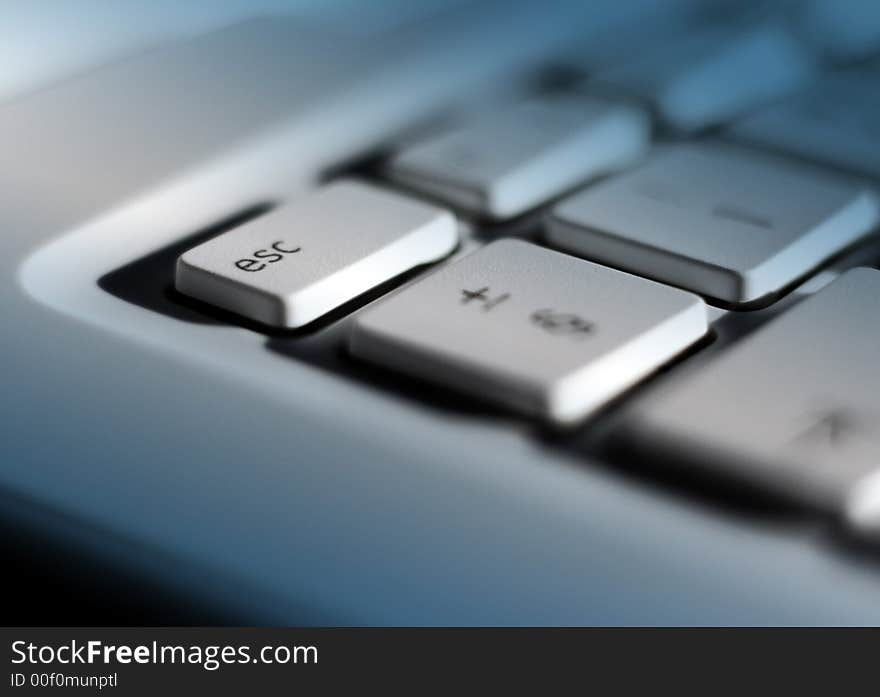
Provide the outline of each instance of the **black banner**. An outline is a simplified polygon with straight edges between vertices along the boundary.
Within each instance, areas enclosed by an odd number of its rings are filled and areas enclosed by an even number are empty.
[[[39,692],[112,695],[289,694],[301,690],[320,693],[353,688],[413,693],[442,689],[453,694],[526,688],[539,694],[574,691],[603,694],[671,688],[708,694],[735,689],[747,693],[778,688],[786,694],[799,685],[837,692],[848,685],[873,684],[880,634],[879,630],[739,629],[234,629],[173,628],[83,629],[1,629],[7,663],[2,692],[9,695]]]

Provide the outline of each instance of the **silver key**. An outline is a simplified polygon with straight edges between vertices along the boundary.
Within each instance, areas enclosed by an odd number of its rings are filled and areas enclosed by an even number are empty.
[[[879,220],[876,196],[850,181],[761,152],[720,143],[677,145],[661,151],[642,167],[574,195],[555,206],[546,233],[554,245],[646,276],[656,278],[737,305],[756,301],[779,291],[870,231]]]
[[[878,72],[867,70],[851,70],[828,77],[803,93],[764,108],[736,123],[730,131],[733,138],[782,150],[880,178],[880,78]]]
[[[646,152],[650,136],[650,120],[644,111],[635,106],[577,95],[566,95],[531,101],[480,117],[473,123],[404,150],[390,162],[389,173],[392,178],[463,208],[496,219],[515,216],[561,193],[583,181],[630,164]]]
[[[440,259],[450,253],[457,244],[458,235],[455,218],[445,210],[355,181],[343,181],[324,187],[262,217],[208,241],[183,254],[177,262],[176,287],[181,292],[272,326],[291,328],[303,326],[370,289],[414,267]]]
[[[585,417],[699,339],[707,330],[705,304],[694,295],[517,240],[496,241],[369,308],[356,319],[350,338],[350,348],[355,356],[443,384],[563,425]]]
[[[880,532],[880,376],[877,366],[880,340],[877,307],[880,290],[880,270],[854,269],[690,375],[685,375],[642,404],[630,426],[632,434],[652,449],[667,448],[708,468],[726,468],[737,475],[763,483],[793,497],[848,515],[853,524]]]
[[[804,47],[779,24],[770,22],[734,32],[722,30],[700,34],[640,55],[629,62],[596,75],[597,83],[623,89],[652,103],[666,122],[679,130],[694,130],[725,121],[755,106],[798,89],[810,79],[814,71],[813,61]]]

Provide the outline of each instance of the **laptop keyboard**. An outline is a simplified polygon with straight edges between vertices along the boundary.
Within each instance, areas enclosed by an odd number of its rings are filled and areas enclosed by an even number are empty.
[[[854,173],[875,173],[880,131],[859,114],[860,96],[876,93],[872,65],[840,66],[819,81],[813,76],[828,60],[797,33],[796,24],[763,19],[757,24],[696,37],[663,61],[643,56],[590,77],[502,103],[394,149],[362,167],[344,167],[318,189],[212,236],[178,255],[175,280],[177,291],[198,301],[190,309],[214,307],[242,316],[249,328],[265,327],[293,357],[310,327],[334,326],[333,351],[343,345],[355,369],[368,375],[372,365],[503,407],[529,420],[586,431],[610,405],[622,411],[608,439],[706,471],[733,476],[840,517],[861,533],[880,529],[880,413],[875,404],[878,391],[876,299],[880,296],[880,271],[855,267],[880,260],[875,234],[880,213],[873,184]],[[731,325],[734,341],[712,342]]]

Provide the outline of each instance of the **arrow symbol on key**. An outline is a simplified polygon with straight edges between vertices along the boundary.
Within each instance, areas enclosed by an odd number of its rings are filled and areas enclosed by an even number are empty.
[[[854,435],[861,430],[861,421],[853,411],[842,408],[834,408],[821,413],[811,426],[804,431],[799,438],[804,439],[827,441],[830,445],[835,446],[841,445],[847,437]]]

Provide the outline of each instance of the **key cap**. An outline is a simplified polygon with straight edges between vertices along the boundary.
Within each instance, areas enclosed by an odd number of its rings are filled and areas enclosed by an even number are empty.
[[[873,176],[880,177],[880,76],[878,72],[867,70],[851,70],[828,77],[804,92],[758,111],[735,124],[730,131],[731,137],[750,143],[774,148]]]
[[[652,450],[663,449],[705,468],[721,468],[800,500],[848,515],[859,526],[871,521],[875,532],[880,532],[880,501],[877,474],[880,469],[880,373],[877,369],[880,324],[877,320],[877,301],[880,296],[880,271],[855,268],[691,374],[684,375],[641,403],[628,427],[627,437],[637,439]]]
[[[483,116],[473,123],[404,150],[391,161],[389,171],[392,178],[464,209],[495,219],[509,218],[524,212],[586,180],[630,164],[645,153],[651,135],[648,115],[637,107],[578,95],[566,95],[531,101]]]
[[[596,75],[597,84],[622,89],[652,103],[666,122],[675,128],[684,131],[692,131],[729,120],[755,106],[798,89],[809,80],[814,70],[812,59],[804,48],[779,24],[770,22],[738,31],[709,31],[647,53],[619,66]]]
[[[721,142],[671,146],[662,150],[640,168],[573,195],[556,206],[548,222],[547,236],[552,244],[578,254],[698,292],[736,306],[767,299],[867,233],[878,221],[878,206],[873,194],[842,178],[774,156]]]
[[[572,424],[591,413],[699,339],[708,330],[704,303],[694,295],[517,240],[498,240],[372,306],[356,318],[350,337],[350,350],[356,356],[408,374],[450,386],[558,424]]]
[[[880,13],[874,0],[807,0],[798,6],[794,15],[795,25],[805,40],[834,59],[839,60],[852,60],[868,56],[880,46]]]
[[[448,211],[358,182],[344,181],[329,185],[235,229],[207,241],[181,255],[177,263],[176,286],[180,292],[269,325],[290,328],[301,327],[372,288],[415,267],[441,259],[455,249],[458,237],[455,219]]]

